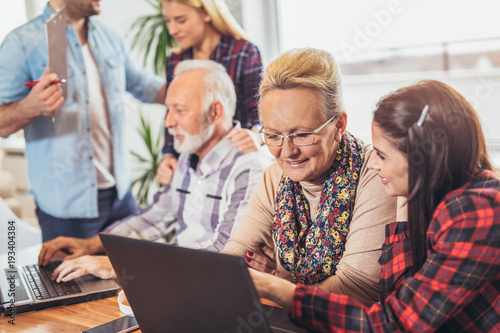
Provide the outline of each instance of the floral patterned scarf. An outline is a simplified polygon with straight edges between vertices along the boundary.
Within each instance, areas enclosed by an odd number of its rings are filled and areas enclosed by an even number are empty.
[[[337,265],[343,253],[353,210],[359,176],[364,160],[364,151],[362,142],[345,131],[339,146],[335,160],[325,181],[321,194],[321,198],[316,214],[315,222],[311,222],[309,205],[303,193],[300,183],[292,181],[285,173],[280,183],[276,197],[274,219],[272,232],[274,244],[283,267],[292,274],[295,282],[310,284],[318,282],[335,273]]]

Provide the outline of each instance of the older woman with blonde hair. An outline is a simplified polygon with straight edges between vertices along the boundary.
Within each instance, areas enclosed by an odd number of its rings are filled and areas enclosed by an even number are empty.
[[[237,96],[237,104],[234,119],[240,122],[241,128],[234,130],[228,135],[240,152],[245,153],[257,150],[260,145],[260,140],[256,130],[259,123],[257,107],[257,97],[262,65],[261,57],[258,48],[250,42],[246,34],[233,17],[229,11],[223,0],[162,0],[163,13],[166,20],[167,29],[177,42],[177,47],[171,55],[166,59],[166,74],[167,88],[172,80],[175,67],[181,61],[191,59],[212,60],[223,65],[233,81]],[[165,129],[165,144],[163,150],[164,156],[157,173],[157,178],[161,184],[169,184],[176,164],[176,153],[173,147],[173,138]]]
[[[354,296],[367,305],[379,301],[378,283],[380,271],[378,260],[384,237],[384,226],[396,220],[396,199],[387,196],[376,174],[367,167],[372,156],[372,148],[346,131],[347,116],[344,109],[340,71],[334,59],[328,52],[315,49],[295,49],[284,53],[267,67],[260,88],[260,115],[263,125],[260,135],[277,162],[269,167],[253,193],[243,218],[223,252],[246,257],[249,266],[261,271],[285,278],[292,281],[318,286],[324,290]]]

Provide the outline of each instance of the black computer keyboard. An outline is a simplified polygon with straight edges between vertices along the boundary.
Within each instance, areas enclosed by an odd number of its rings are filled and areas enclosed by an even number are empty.
[[[37,300],[52,298],[67,295],[83,293],[75,281],[64,282],[58,283],[50,279],[55,268],[63,261],[52,261],[47,266],[41,267],[37,265],[28,265],[23,267],[25,275],[32,290]]]

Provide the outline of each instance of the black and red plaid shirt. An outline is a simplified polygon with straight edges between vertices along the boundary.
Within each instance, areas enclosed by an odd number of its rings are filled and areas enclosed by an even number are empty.
[[[250,42],[244,40],[240,40],[233,37],[222,35],[220,41],[210,55],[210,59],[223,65],[229,75],[234,83],[237,97],[237,103],[234,118],[240,122],[242,127],[250,129],[255,125],[259,124],[257,104],[258,100],[258,91],[260,80],[260,76],[263,70],[261,58],[258,48]],[[193,59],[193,52],[191,48],[181,53],[173,53],[166,59],[166,80],[167,88],[172,81],[175,68],[180,61]],[[173,153],[173,137],[169,135],[167,130],[165,130],[165,144],[163,149],[163,153]]]
[[[315,332],[341,331],[346,332],[482,332],[500,332],[500,180],[493,172],[483,171],[464,186],[448,194],[436,209],[427,232],[427,261],[413,277],[409,273],[412,263],[410,249],[405,233],[407,222],[396,222],[386,226],[386,240],[383,246],[380,286],[382,302],[368,308],[355,298],[327,293],[313,286],[297,285],[292,305],[292,319],[301,326]]]

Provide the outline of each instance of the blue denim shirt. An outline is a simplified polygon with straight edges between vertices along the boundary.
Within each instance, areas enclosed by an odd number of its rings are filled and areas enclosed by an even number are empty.
[[[67,84],[68,96],[55,124],[50,117],[41,116],[25,127],[26,151],[30,191],[42,211],[59,218],[92,218],[98,216],[97,190],[97,180],[93,159],[91,136],[88,84],[80,42],[72,27],[68,25],[68,79]],[[156,94],[165,80],[146,73],[133,62],[124,40],[118,32],[105,25],[92,16],[88,23],[88,43],[99,69],[105,96],[109,111],[113,150],[114,174],[119,198],[123,198],[130,187],[130,177],[129,152],[127,140],[124,95],[126,91],[144,102],[153,102]],[[10,33],[0,47],[0,104],[15,102],[26,97],[30,88],[23,87],[23,83],[40,78],[47,65],[47,44],[44,24],[54,12],[47,6],[42,14]]]

